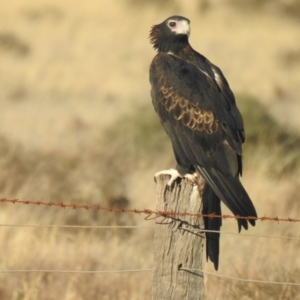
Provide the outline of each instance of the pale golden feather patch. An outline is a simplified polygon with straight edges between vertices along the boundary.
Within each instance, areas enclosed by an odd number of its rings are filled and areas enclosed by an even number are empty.
[[[163,96],[160,100],[163,104],[168,112],[174,111],[174,116],[176,120],[181,121],[183,125],[193,130],[203,131],[203,130],[210,134],[215,133],[218,129],[220,124],[211,111],[206,111],[199,108],[198,104],[191,103],[191,102],[183,97],[178,96],[174,91],[172,87],[168,87],[164,84],[160,89],[163,95]]]

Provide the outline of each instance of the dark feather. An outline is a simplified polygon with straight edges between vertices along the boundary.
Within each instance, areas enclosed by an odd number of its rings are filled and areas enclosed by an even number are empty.
[[[210,214],[221,215],[221,207],[220,200],[212,190],[209,185],[206,185],[203,192],[202,198],[203,204],[203,208],[202,213],[206,215],[206,214]],[[220,233],[210,232],[206,232],[206,257],[210,259],[214,264],[215,269],[218,270],[219,258],[219,245]],[[204,217],[205,230],[206,229],[217,231],[221,231],[220,230],[222,223],[222,218],[214,218]]]

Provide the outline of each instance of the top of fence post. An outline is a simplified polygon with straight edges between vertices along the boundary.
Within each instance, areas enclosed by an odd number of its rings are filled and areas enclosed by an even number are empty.
[[[204,235],[195,230],[204,227],[203,217],[193,216],[181,216],[175,217],[160,217],[156,219],[154,243],[154,271],[152,295],[152,300],[186,300],[203,299],[204,288],[203,279],[203,273],[196,271],[189,271],[183,269],[202,269]],[[170,176],[160,176],[157,181],[157,210],[162,211],[182,212],[193,213],[202,213],[202,202],[196,185],[192,185],[188,180],[182,180],[179,182],[175,182],[171,189],[166,186]]]

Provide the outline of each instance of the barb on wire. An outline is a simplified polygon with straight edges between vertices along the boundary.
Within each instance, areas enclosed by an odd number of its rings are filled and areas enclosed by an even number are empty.
[[[159,217],[170,218],[187,216],[200,217],[216,218],[229,219],[235,219],[254,220],[267,221],[265,220],[280,222],[300,222],[300,219],[292,218],[269,217],[267,216],[258,217],[250,216],[248,217],[228,215],[207,214],[195,213],[181,212],[152,210],[148,209],[130,209],[111,207],[103,207],[99,205],[91,205],[83,204],[67,203],[59,202],[61,203],[24,200],[12,199],[1,198],[0,203],[8,203],[17,204],[32,205],[67,208],[78,209],[92,210],[112,212],[129,213],[142,214],[146,215],[145,220],[151,220]]]

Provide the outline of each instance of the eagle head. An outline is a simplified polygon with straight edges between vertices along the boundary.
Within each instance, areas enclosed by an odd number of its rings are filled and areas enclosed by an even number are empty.
[[[172,16],[167,19],[163,22],[157,25],[154,25],[151,29],[149,38],[151,43],[152,43],[154,48],[158,50],[158,52],[171,52],[175,53],[179,51],[183,48],[188,44],[188,38],[190,34],[190,20],[184,17],[180,16]]]

